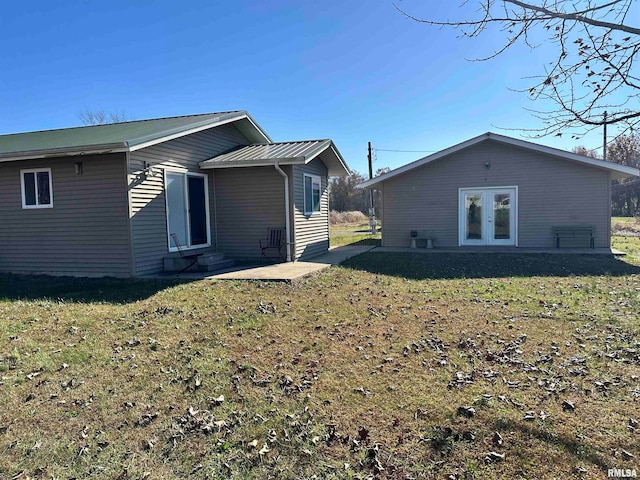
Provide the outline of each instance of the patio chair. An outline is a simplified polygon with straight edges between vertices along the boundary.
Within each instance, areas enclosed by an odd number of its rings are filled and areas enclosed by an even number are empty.
[[[186,271],[198,263],[199,258],[203,255],[202,253],[190,254],[185,254],[183,250],[182,246],[177,236],[178,235],[172,232],[170,235],[177,250],[181,258],[191,262],[187,266],[178,272],[178,275]]]
[[[268,238],[259,240],[262,256],[270,260],[279,259],[283,261],[286,260],[282,253],[282,248],[286,243],[285,236],[283,228],[268,228]]]

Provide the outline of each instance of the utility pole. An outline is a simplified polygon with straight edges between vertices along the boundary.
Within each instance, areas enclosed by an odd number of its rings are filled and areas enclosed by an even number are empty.
[[[603,115],[604,119],[604,123],[603,128],[604,126],[603,133],[603,160],[606,161],[606,157],[607,137],[607,113],[605,110]]]
[[[370,189],[370,199],[369,218],[370,216],[369,222],[372,234],[376,234],[376,225],[374,203],[374,194],[373,189]],[[368,159],[369,175],[369,179],[373,179],[372,156],[372,149],[371,142],[368,142]]]

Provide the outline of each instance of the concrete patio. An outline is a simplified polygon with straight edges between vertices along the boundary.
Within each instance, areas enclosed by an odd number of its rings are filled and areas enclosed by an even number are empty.
[[[174,274],[166,274],[155,276],[157,278],[166,278],[171,277],[183,279],[207,279],[230,280],[255,280],[292,282],[310,274],[340,263],[352,257],[370,250],[375,246],[354,246],[348,245],[332,248],[326,253],[307,261],[303,261],[265,265],[254,265],[236,266],[213,273],[186,272],[178,275]]]
[[[198,280],[203,279],[232,280],[258,280],[292,282],[311,274],[341,263],[350,258],[369,251],[376,253],[405,253],[434,255],[450,253],[461,254],[496,253],[505,254],[533,254],[606,255],[623,256],[627,253],[615,249],[603,248],[583,248],[579,249],[561,248],[538,249],[522,248],[509,248],[501,247],[497,248],[485,247],[443,248],[376,247],[372,245],[347,245],[331,248],[327,253],[306,261],[273,264],[267,265],[241,265],[232,267],[212,273],[202,272],[188,272],[177,274],[167,273],[153,276],[153,278],[173,278]]]

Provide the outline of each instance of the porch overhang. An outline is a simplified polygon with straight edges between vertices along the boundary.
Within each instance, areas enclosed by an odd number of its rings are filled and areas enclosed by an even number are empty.
[[[200,168],[207,169],[254,167],[285,165],[306,164],[318,158],[327,166],[329,176],[347,176],[350,171],[338,150],[330,139],[308,141],[255,144],[241,147],[199,163]]]

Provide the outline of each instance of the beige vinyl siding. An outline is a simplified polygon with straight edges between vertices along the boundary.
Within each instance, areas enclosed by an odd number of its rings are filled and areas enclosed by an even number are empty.
[[[610,197],[610,176],[608,171],[490,141],[486,141],[385,181],[383,190],[383,245],[407,247],[410,243],[410,229],[428,230],[434,238],[434,247],[447,247],[458,246],[458,193],[460,188],[483,188],[507,186],[518,186],[518,247],[550,248],[555,246],[551,231],[552,225],[593,225],[596,229],[595,247],[609,247]],[[488,161],[490,168],[484,166]]]
[[[285,228],[284,179],[273,167],[249,167],[245,168],[227,168],[215,170],[215,201],[217,216],[217,248],[226,255],[239,260],[256,260],[262,256],[258,241],[267,237],[268,228]],[[282,166],[283,171],[290,176],[291,166]]]
[[[249,142],[232,124],[218,127],[193,134],[130,153],[129,172],[132,224],[132,241],[137,275],[142,275],[160,272],[163,268],[163,258],[169,251],[166,221],[166,208],[164,190],[164,169],[185,169],[192,172],[206,173],[208,178],[210,222],[212,247],[214,247],[215,235],[213,176],[210,171],[200,170],[198,163],[231,149],[239,145],[245,145]],[[148,175],[146,179],[139,177],[145,161],[152,166],[154,174]]]
[[[80,156],[0,163],[0,256],[0,270],[18,273],[38,273],[58,275],[89,276],[114,276],[125,277],[130,275],[129,236],[125,154],[111,154],[96,156]],[[20,169],[51,168],[53,208],[22,209]],[[82,162],[82,174],[75,174],[75,162]]]
[[[318,158],[305,165],[293,165],[293,187],[295,246],[295,259],[303,260],[326,252],[329,247],[329,224],[328,185],[327,168],[321,160]],[[304,173],[321,177],[321,189],[320,212],[312,215],[305,215],[304,198]]]

